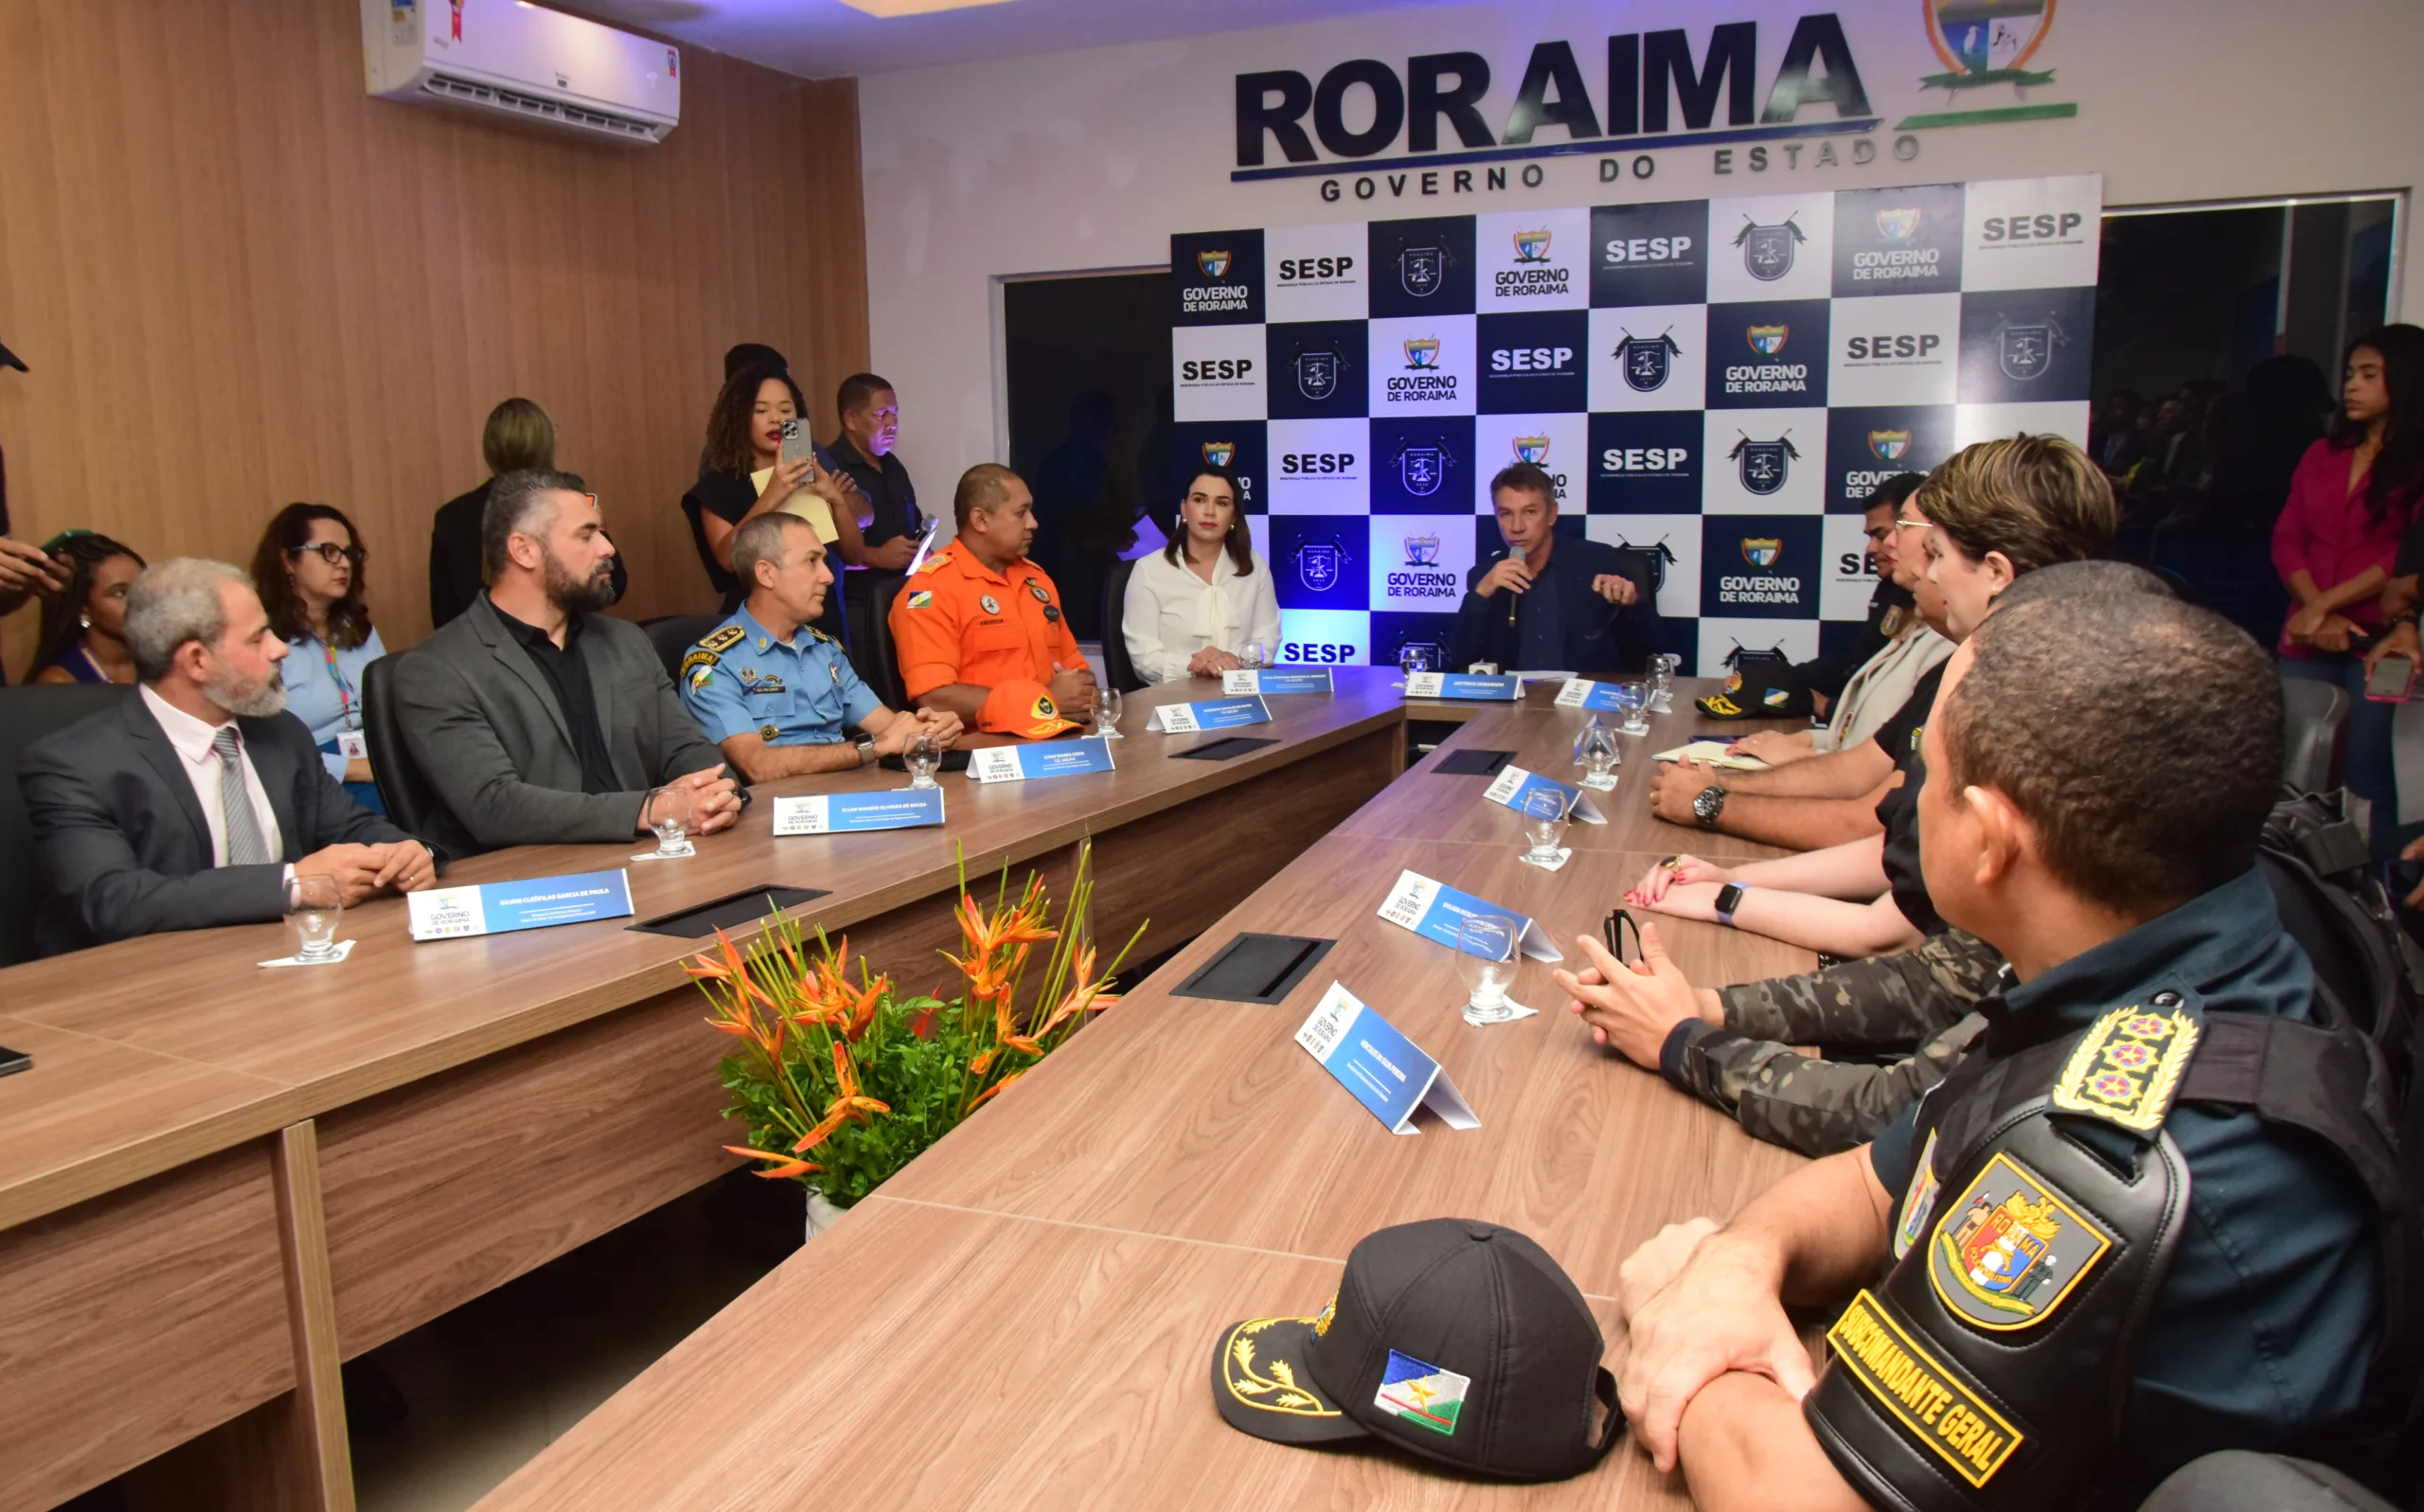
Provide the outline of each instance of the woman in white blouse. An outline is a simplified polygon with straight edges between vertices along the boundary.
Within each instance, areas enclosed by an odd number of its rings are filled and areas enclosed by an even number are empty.
[[[1268,565],[1254,554],[1238,479],[1229,468],[1206,466],[1196,473],[1179,508],[1177,529],[1165,550],[1137,560],[1127,586],[1122,616],[1124,639],[1137,674],[1150,685],[1191,676],[1212,676],[1244,666],[1239,653],[1249,643],[1259,643],[1266,660],[1277,653],[1281,618]]]

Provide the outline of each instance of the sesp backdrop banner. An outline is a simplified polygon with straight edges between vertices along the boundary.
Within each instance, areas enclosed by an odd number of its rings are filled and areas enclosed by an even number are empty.
[[[1241,474],[1255,541],[1274,572],[1287,663],[1392,664],[1408,642],[1444,650],[1468,568],[1500,552],[1488,480],[1512,461],[1537,462],[1557,481],[1560,532],[1651,552],[1663,571],[1658,608],[1685,672],[1714,670],[1737,645],[1806,658],[1862,622],[1876,578],[1864,566],[1861,513],[1878,480],[1930,468],[1970,441],[2027,431],[2086,440],[2102,181],[2089,175],[1192,233],[1172,237],[1174,468],[1223,462]]]

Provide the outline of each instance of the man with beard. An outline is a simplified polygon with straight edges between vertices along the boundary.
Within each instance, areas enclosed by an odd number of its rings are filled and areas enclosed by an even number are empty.
[[[18,773],[48,891],[35,936],[44,955],[159,932],[277,920],[296,875],[330,875],[348,907],[382,890],[413,891],[432,884],[438,865],[430,848],[358,805],[328,773],[307,727],[290,713],[277,664],[287,655],[246,573],[220,561],[182,558],[152,565],[134,582],[126,607],[125,637],[142,683],[137,696],[47,737],[25,752]]]
[[[685,708],[646,634],[635,626],[597,613],[612,601],[611,566],[615,549],[603,533],[599,508],[581,479],[569,473],[530,469],[499,476],[491,489],[481,530],[488,591],[399,663],[394,679],[397,711],[413,761],[439,800],[429,827],[454,854],[513,845],[610,842],[650,832],[656,817],[680,810],[694,836],[727,827],[743,801],[715,749]]]

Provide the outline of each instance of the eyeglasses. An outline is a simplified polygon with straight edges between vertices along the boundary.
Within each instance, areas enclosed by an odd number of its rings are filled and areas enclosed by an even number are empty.
[[[291,548],[287,554],[298,558],[306,554],[316,554],[330,566],[349,563],[358,566],[365,555],[362,548],[355,546],[340,546],[333,543],[320,543]]]

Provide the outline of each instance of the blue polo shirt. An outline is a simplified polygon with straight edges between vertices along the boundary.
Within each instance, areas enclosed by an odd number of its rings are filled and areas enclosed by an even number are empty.
[[[788,642],[776,638],[751,615],[745,604],[692,648],[684,660],[679,680],[682,702],[715,743],[743,733],[755,733],[768,745],[832,744],[849,738],[847,733],[883,706],[858,677],[838,643],[812,627],[801,626]]]
[[[2372,1201],[2344,1162],[2317,1140],[2268,1127],[2253,1110],[2175,1102],[2164,1125],[2190,1168],[2189,1214],[2142,1340],[2117,1441],[2133,1463],[2116,1468],[2115,1480],[2142,1479],[2222,1448],[2296,1450],[2358,1405],[2376,1338],[2379,1258]],[[2314,982],[2310,963],[2283,929],[2269,883],[2255,869],[1979,1005],[1990,1025],[1970,1056],[1999,1059],[2087,1027],[2112,1008],[2135,1005],[2309,1020]],[[1873,1141],[1869,1159],[1902,1224],[1923,1131],[1946,1115],[1928,1099],[1904,1113]],[[1960,1173],[1936,1169],[1939,1192]],[[2117,1130],[2086,1128],[2084,1139]],[[1925,1263],[1916,1248],[1903,1263]]]

